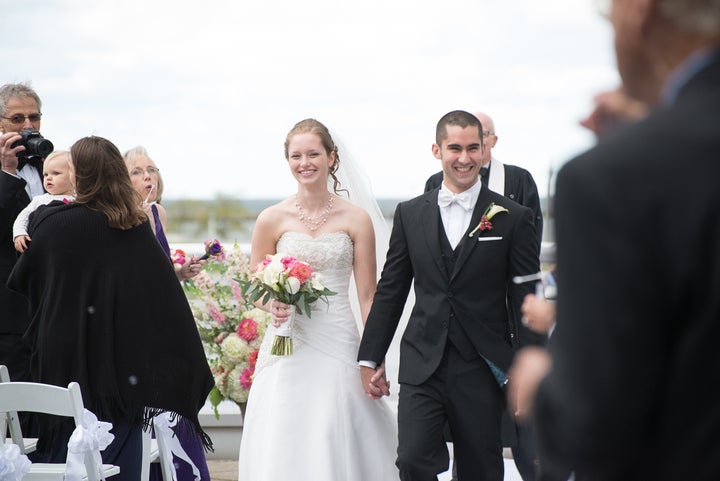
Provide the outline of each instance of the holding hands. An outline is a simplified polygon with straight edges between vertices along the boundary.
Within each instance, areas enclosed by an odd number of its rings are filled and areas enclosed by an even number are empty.
[[[379,399],[383,396],[389,396],[390,392],[390,382],[386,379],[385,365],[383,363],[375,369],[365,366],[361,366],[361,377],[364,389],[368,397],[375,400]]]

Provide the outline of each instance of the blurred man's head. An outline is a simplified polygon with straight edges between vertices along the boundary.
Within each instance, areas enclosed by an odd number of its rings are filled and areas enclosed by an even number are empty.
[[[615,46],[618,68],[625,89],[629,95],[650,105],[656,105],[660,99],[661,91],[671,72],[692,53],[701,49],[714,46],[720,46],[720,0],[612,0],[607,14],[615,32]]]
[[[13,132],[19,132],[24,129],[29,129],[40,130],[41,116],[41,102],[39,96],[29,85],[22,83],[17,84],[7,84],[0,87],[0,133]]]
[[[482,112],[475,112],[473,115],[481,122],[483,129],[483,136],[484,150],[482,158],[482,166],[486,166],[491,161],[492,155],[492,149],[496,145],[498,138],[495,131],[494,121],[486,114]]]

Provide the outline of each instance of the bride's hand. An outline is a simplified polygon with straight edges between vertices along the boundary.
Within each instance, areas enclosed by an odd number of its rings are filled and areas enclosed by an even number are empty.
[[[390,392],[389,389],[390,383],[386,380],[384,363],[383,363],[375,369],[365,366],[361,366],[361,377],[364,389],[367,395],[372,399],[378,399],[384,396],[389,396]]]
[[[276,300],[271,300],[270,311],[272,318],[272,323],[274,327],[278,327],[282,324],[288,320],[290,314],[289,309],[290,305],[281,302]]]

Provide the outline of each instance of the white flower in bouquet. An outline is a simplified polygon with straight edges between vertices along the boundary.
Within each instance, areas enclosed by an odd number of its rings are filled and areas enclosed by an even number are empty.
[[[300,281],[296,278],[295,277],[291,277],[286,280],[285,286],[289,294],[293,295],[300,291],[301,285]]]
[[[310,284],[313,290],[321,291],[325,290],[324,279],[323,281],[322,275],[316,272],[314,272],[310,279]]]

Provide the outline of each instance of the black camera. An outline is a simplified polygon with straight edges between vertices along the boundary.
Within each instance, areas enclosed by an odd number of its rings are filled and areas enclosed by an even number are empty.
[[[15,142],[11,147],[25,146],[25,150],[17,153],[17,158],[31,158],[36,156],[42,158],[47,157],[54,149],[52,142],[44,138],[39,131],[32,129],[23,129],[19,134],[21,135],[21,139]]]

